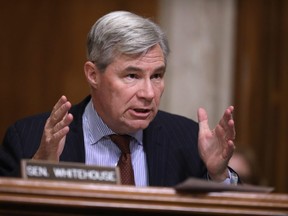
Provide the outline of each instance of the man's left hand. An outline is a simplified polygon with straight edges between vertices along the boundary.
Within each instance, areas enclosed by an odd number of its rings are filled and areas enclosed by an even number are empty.
[[[232,115],[234,108],[233,106],[229,106],[225,111],[224,115],[216,126],[215,129],[211,130],[208,123],[208,119],[207,112],[202,108],[198,109],[199,134],[198,139],[198,143],[199,153],[207,168],[209,176],[212,180],[219,181],[223,181],[229,177],[228,168],[228,163],[233,154],[235,148],[234,141],[236,133],[235,130],[234,121]]]

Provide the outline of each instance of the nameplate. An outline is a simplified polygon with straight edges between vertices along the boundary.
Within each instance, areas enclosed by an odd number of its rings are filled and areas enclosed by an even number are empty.
[[[22,178],[27,179],[42,179],[51,180],[70,181],[87,182],[91,183],[116,184],[120,184],[120,176],[118,167],[103,167],[87,165],[79,163],[69,162],[53,162],[38,160],[21,160],[21,168]]]

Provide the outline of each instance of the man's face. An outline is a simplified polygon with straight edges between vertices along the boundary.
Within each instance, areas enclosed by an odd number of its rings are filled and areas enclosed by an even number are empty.
[[[106,124],[115,132],[120,134],[137,132],[137,130],[146,128],[153,119],[157,113],[161,96],[164,90],[164,81],[165,65],[163,53],[159,45],[156,45],[145,54],[137,57],[134,57],[123,55],[118,56],[106,69],[104,73],[98,72],[97,87],[92,90],[93,102],[95,108],[97,112]]]

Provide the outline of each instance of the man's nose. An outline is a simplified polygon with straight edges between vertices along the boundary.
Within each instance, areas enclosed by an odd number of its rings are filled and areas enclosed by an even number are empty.
[[[153,85],[150,79],[148,80],[143,80],[142,84],[141,82],[141,87],[138,92],[138,97],[143,98],[145,98],[147,100],[152,100],[154,98],[155,94],[154,90]]]

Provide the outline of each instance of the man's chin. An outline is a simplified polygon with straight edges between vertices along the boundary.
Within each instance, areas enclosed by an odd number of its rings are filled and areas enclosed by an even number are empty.
[[[130,128],[131,132],[137,132],[137,131],[146,129],[149,125],[151,121],[146,121],[140,120],[142,121],[135,121],[137,122],[133,121],[134,122],[130,123],[128,127]]]

